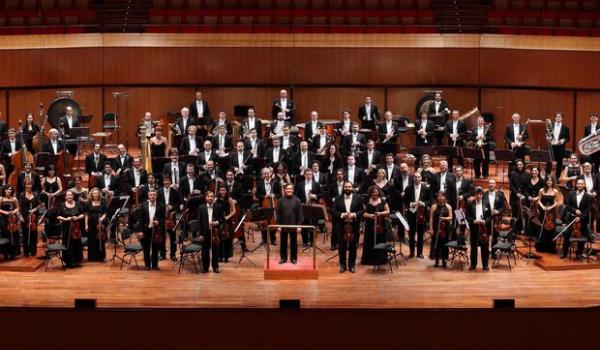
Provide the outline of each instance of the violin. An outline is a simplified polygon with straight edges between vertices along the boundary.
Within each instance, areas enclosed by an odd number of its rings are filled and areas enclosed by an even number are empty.
[[[28,229],[31,231],[37,231],[37,220],[38,222],[37,216],[35,211],[29,214],[29,220]]]
[[[103,223],[101,222],[100,221],[97,225],[97,230],[98,238],[102,241],[106,241],[108,237],[107,236],[107,231]]]
[[[582,236],[582,230],[581,232],[582,225],[581,220],[579,221],[575,221],[572,226],[571,237],[572,238],[581,238]]]
[[[167,208],[167,213],[165,223],[165,229],[168,230],[173,230],[175,227],[175,221],[176,223],[175,216],[175,212],[173,211],[169,212]]]
[[[344,239],[346,242],[350,242],[354,240],[354,234],[352,224],[352,220],[349,215],[346,219],[343,220],[345,221],[344,228]]]
[[[19,219],[18,214],[10,214],[8,218],[8,226],[7,228],[9,233],[14,234],[16,234],[17,233],[19,228],[19,223],[18,225]]]
[[[478,224],[479,237],[479,241],[482,242],[488,242],[489,240],[489,234],[487,225],[485,223],[482,223]]]
[[[81,239],[81,231],[80,224],[79,220],[74,220],[70,222],[70,235],[71,239]]]
[[[546,212],[546,213],[543,225],[543,228],[548,231],[554,230],[555,226],[555,222],[554,217],[555,215],[554,210],[550,210]]]
[[[375,217],[375,225],[376,229],[375,230],[376,234],[380,235],[385,233],[385,230],[384,217],[380,215]]]
[[[214,246],[218,246],[219,245],[221,240],[219,236],[219,229],[218,225],[215,225],[211,223],[210,226],[211,241]]]
[[[443,221],[440,217],[440,220],[438,224],[437,233],[437,235],[438,239],[442,239],[442,240],[446,238],[446,228],[448,224],[448,221],[444,220]]]
[[[164,237],[161,231],[161,228],[159,224],[155,224],[154,226],[153,224],[152,235],[152,244],[158,245],[162,245],[164,242]]]
[[[421,225],[425,224],[426,218],[425,211],[425,207],[417,204],[417,214],[416,212],[417,218],[417,223]]]

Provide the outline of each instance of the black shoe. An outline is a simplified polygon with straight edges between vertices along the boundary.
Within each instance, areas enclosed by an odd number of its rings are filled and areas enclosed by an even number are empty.
[[[173,262],[177,261],[176,255],[174,254],[173,253],[170,257],[171,261],[175,261]]]
[[[216,273],[220,273],[220,269],[217,267],[218,268],[213,268],[213,272]]]
[[[425,258],[423,254],[419,254],[417,257],[420,259],[424,259]]]
[[[485,271],[489,271],[489,267],[488,266],[484,266],[486,267],[483,267],[484,272]]]
[[[344,273],[346,271],[346,267],[344,266],[340,266],[339,268],[339,272],[342,273]]]
[[[203,273],[207,273],[210,271],[207,269],[202,269],[201,272]]]
[[[295,259],[291,259],[291,263],[293,264],[297,264],[297,260]]]
[[[409,254],[408,258],[410,259],[414,258],[414,254],[410,253],[412,254]]]
[[[472,266],[468,269],[471,271],[476,271],[476,267]]]
[[[351,273],[355,273],[356,271],[355,272],[355,267],[353,266],[352,265],[349,269],[349,270]]]
[[[154,270],[158,271],[161,269],[157,266],[153,267],[152,270]]]
[[[145,269],[146,271],[150,271],[152,269],[148,266],[146,266]]]
[[[561,254],[560,257],[560,259],[563,259],[567,257],[567,255],[565,254]]]
[[[287,262],[287,259],[280,259],[279,262],[279,264],[283,264]]]

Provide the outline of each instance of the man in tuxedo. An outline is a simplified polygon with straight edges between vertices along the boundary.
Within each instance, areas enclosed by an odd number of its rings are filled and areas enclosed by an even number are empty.
[[[120,187],[119,178],[113,174],[113,169],[109,161],[104,164],[104,171],[102,175],[97,180],[97,187],[101,190],[103,195],[113,197],[119,193],[119,185]]]
[[[355,273],[356,250],[360,237],[360,221],[364,213],[364,203],[361,195],[353,192],[353,184],[347,180],[343,185],[344,190],[344,194],[336,198],[332,206],[332,218],[338,222],[336,226],[339,243],[339,272],[342,273],[348,268],[350,272]],[[348,236],[345,231],[345,226],[348,222],[351,226],[352,235]]]
[[[213,146],[216,150],[218,155],[220,156],[225,153],[229,153],[233,148],[232,137],[226,133],[226,127],[222,125],[218,127],[217,135],[213,136],[212,142]]]
[[[478,246],[481,250],[481,258],[484,272],[489,270],[489,234],[492,223],[491,216],[491,211],[488,202],[483,199],[484,196],[482,188],[478,187],[475,190],[475,199],[472,203],[467,205],[467,209],[466,218],[470,229],[470,233],[469,237],[470,241],[470,270],[475,272],[478,259]],[[485,233],[481,231],[483,226],[485,226]]]
[[[189,108],[189,114],[197,120],[198,125],[211,125],[211,112],[207,101],[203,100],[203,96],[201,91],[197,90],[195,93],[195,100],[190,103]]]
[[[203,150],[198,153],[196,166],[202,171],[206,171],[206,162],[210,160],[211,160],[215,161],[218,157],[216,153],[212,148],[212,142],[209,140],[205,140],[203,144]]]
[[[8,139],[2,142],[2,155],[4,159],[6,166],[6,173],[7,179],[12,172],[14,168],[11,161],[11,157],[16,153],[21,150],[22,145],[22,141],[16,138],[16,133],[15,129],[11,128],[8,132]]]
[[[455,172],[456,179],[455,180],[455,185],[457,197],[457,203],[455,204],[457,208],[460,206],[460,202],[463,201],[466,206],[467,199],[474,195],[474,186],[471,180],[464,177],[464,168],[461,166],[457,166]]]
[[[583,173],[578,177],[584,180],[584,185],[586,189],[586,193],[591,197],[593,201],[597,201],[597,194],[600,193],[600,179],[598,174],[593,174],[592,169],[592,164],[586,161],[583,165]],[[596,225],[597,229],[600,228],[600,215],[596,219]]]
[[[135,194],[136,192],[140,191],[142,186],[147,183],[147,178],[148,174],[146,170],[142,167],[140,158],[136,157],[133,162],[133,166],[125,171],[126,184],[126,188],[127,192],[132,192]]]
[[[85,161],[85,169],[86,173],[90,176],[98,176],[102,173],[104,163],[107,161],[107,157],[101,152],[101,145],[97,143],[93,147],[93,152],[86,156]]]
[[[280,144],[282,148],[286,153],[288,157],[292,155],[296,152],[299,145],[298,142],[298,138],[290,133],[290,127],[288,126],[284,126],[283,129],[283,134],[280,138]]]
[[[584,179],[579,178],[576,182],[576,190],[569,193],[565,203],[566,208],[565,212],[565,216],[567,219],[567,224],[574,220],[576,223],[580,223],[581,237],[589,237],[589,218],[593,199],[586,191],[585,183]],[[573,228],[564,233],[563,247],[562,251],[561,258],[565,258],[569,251]],[[584,242],[579,242],[576,249],[576,258],[581,260],[584,247]]]
[[[206,165],[207,169],[201,175],[202,182],[206,190],[210,185],[210,184],[223,178],[222,173],[221,175],[221,170],[217,168],[215,162],[211,161],[208,161]]]
[[[592,134],[600,133],[600,126],[598,123],[598,116],[595,112],[590,115],[590,124],[585,127],[584,132],[584,138]],[[599,171],[600,163],[600,152],[596,152],[591,155],[588,158],[590,162],[593,166],[593,172],[596,173]]]
[[[342,196],[344,192],[345,173],[342,169],[338,169],[335,173],[335,177],[329,186],[328,195],[329,195],[330,203],[333,203],[337,197]],[[331,220],[332,226],[332,232],[330,240],[330,250],[335,251],[338,247],[339,238],[338,236],[339,232],[338,225],[338,220]]]
[[[496,190],[496,181],[493,179],[488,179],[488,190],[484,194],[484,201],[486,201],[489,208],[491,212],[492,220],[497,217],[497,221],[501,219],[501,216],[504,211],[506,204],[506,200],[502,191]],[[495,246],[497,242],[499,234],[495,229],[492,236],[492,240],[491,247]],[[495,259],[496,255],[496,250],[492,250],[492,258]]]
[[[188,130],[191,125],[197,125],[198,123],[196,118],[190,116],[190,111],[187,107],[183,107],[180,112],[182,116],[177,119],[174,126],[176,135],[187,135]]]
[[[220,273],[219,266],[219,247],[213,242],[212,235],[215,234],[219,234],[220,228],[224,221],[224,213],[221,206],[215,204],[215,197],[213,192],[207,191],[205,195],[205,203],[199,207],[197,216],[200,221],[200,225],[201,229],[200,233],[203,237],[202,250],[202,272],[206,274],[209,270],[209,265],[212,266],[213,272]],[[212,232],[213,228],[216,232]]]
[[[266,154],[267,166],[272,168],[276,168],[279,163],[282,162],[286,163],[286,156],[287,152],[282,149],[280,145],[281,142],[279,138],[273,138],[272,141],[272,147],[267,150]]]
[[[192,164],[187,164],[185,167],[185,175],[178,179],[179,187],[171,186],[179,189],[180,199],[186,203],[190,196],[200,196],[202,190],[204,186],[202,179],[196,175],[194,165]]]
[[[324,127],[324,124],[318,120],[319,116],[317,111],[312,111],[310,114],[310,121],[306,123],[305,127],[305,131],[304,135],[306,140],[312,143],[314,142],[314,137],[319,133],[321,128]]]
[[[163,180],[163,187],[157,191],[157,202],[161,204],[165,210],[165,216],[167,216],[174,212],[176,212],[180,209],[181,201],[177,190],[171,186],[171,178],[165,177]],[[177,261],[176,255],[177,247],[177,239],[175,230],[168,229],[164,226],[169,237],[170,245],[170,259],[173,261]],[[164,260],[166,257],[166,244],[163,244],[160,249],[160,260]]]
[[[23,171],[19,174],[17,182],[16,194],[20,194],[24,192],[25,189],[24,184],[26,180],[32,181],[33,186],[33,191],[39,193],[41,189],[41,183],[40,178],[37,174],[33,172],[33,168],[31,163],[26,162],[23,167]]]
[[[314,158],[314,154],[310,153],[308,149],[308,144],[305,140],[300,143],[300,150],[295,154],[291,157],[291,161],[288,165],[288,169],[290,169],[290,172],[295,175],[299,175],[303,176],[305,171],[311,167],[312,162]]]
[[[399,134],[398,127],[398,123],[392,120],[392,115],[391,111],[386,111],[384,114],[384,119],[378,126],[378,136],[381,143],[386,146],[386,149],[382,150],[385,153],[387,148],[391,148],[387,152],[395,151],[395,146],[391,147],[386,145],[395,145],[396,143],[396,139]],[[386,141],[384,140],[389,139]]]
[[[400,168],[396,165],[394,163],[394,155],[390,153],[388,153],[385,158],[385,164],[381,167],[386,173],[386,177],[387,181],[391,183],[393,185],[397,182],[400,176]]]
[[[248,138],[244,141],[245,149],[251,153],[253,158],[265,158],[265,145],[263,141],[258,138],[258,134],[256,129],[251,129]]]
[[[568,127],[563,124],[564,114],[559,112],[555,114],[555,119],[552,128],[552,132],[547,137],[548,142],[551,144],[553,161],[556,162],[556,170],[555,177],[559,177],[562,173],[563,165],[563,159],[565,151],[565,144],[570,141],[570,136]],[[546,163],[546,174],[551,174],[552,164],[552,160]]]
[[[451,120],[446,122],[444,131],[448,138],[448,145],[452,148],[450,152],[447,157],[449,170],[453,172],[453,162],[456,157],[460,165],[464,167],[464,158],[461,151],[460,154],[457,148],[461,148],[465,146],[465,141],[464,139],[468,131],[466,125],[463,121],[459,120],[459,110],[452,110]]]
[[[447,203],[454,209],[456,209],[456,202],[457,198],[456,187],[456,180],[455,175],[449,172],[449,166],[447,161],[443,160],[440,163],[440,171],[434,175],[434,180],[432,191],[432,195],[436,196],[441,191],[445,192],[446,194]]]
[[[183,137],[179,148],[180,154],[185,155],[192,155],[197,156],[200,151],[200,146],[202,143],[202,138],[199,136],[197,136],[197,128],[195,125],[191,125],[188,129],[188,133],[187,136]]]
[[[65,109],[65,114],[59,118],[59,123],[60,127],[64,129],[64,134],[63,139],[69,139],[74,137],[76,135],[71,135],[71,129],[75,127],[80,127],[80,122],[79,117],[74,114],[74,110],[72,106],[67,106]],[[68,146],[67,148],[71,154],[76,154],[77,150],[77,145],[73,144]]]
[[[343,137],[342,144],[343,156],[346,157],[351,154],[355,155],[356,151],[360,151],[365,146],[367,142],[366,138],[364,134],[359,133],[359,127],[358,123],[352,123],[352,129],[351,133]]]
[[[252,158],[252,155],[249,150],[246,150],[243,141],[239,140],[236,144],[236,151],[231,154],[230,161],[230,166],[234,171],[236,175],[252,174],[250,167],[250,158]]]
[[[527,130],[527,126],[520,123],[521,116],[517,113],[513,113],[512,118],[512,123],[506,126],[504,140],[506,145],[513,151],[515,155],[515,159],[524,159],[527,152],[527,149],[525,145],[525,140],[527,140],[529,136]],[[513,170],[514,166],[513,161],[509,165],[509,172]]]
[[[349,134],[351,133],[353,123],[351,119],[351,114],[350,110],[346,109],[342,109],[342,120],[336,123],[335,128],[336,134],[342,137],[344,137]]]
[[[270,169],[265,167],[261,171],[261,179],[256,181],[256,188],[254,194],[259,204],[266,198],[272,198],[270,197],[278,198],[282,196],[281,189],[281,184],[277,181],[272,180],[272,173]],[[266,244],[267,240],[266,233],[266,226],[261,232],[262,237],[262,241]],[[270,240],[273,245],[276,245],[276,240],[275,233],[271,231]]]
[[[406,212],[406,218],[409,224],[410,229],[409,234],[409,258],[414,258],[415,254],[415,242],[417,258],[424,259],[423,250],[424,237],[425,227],[428,216],[428,211],[432,198],[429,187],[424,183],[422,181],[422,177],[420,172],[416,172],[413,176],[413,185],[406,188],[404,198],[404,206],[409,209]],[[419,220],[419,211],[423,210],[423,220]]]
[[[185,167],[184,163],[179,161],[179,155],[177,149],[171,149],[170,154],[171,162],[164,164],[162,173],[163,177],[171,177],[173,185],[176,189],[179,189],[179,179],[185,172]]]
[[[227,120],[227,115],[225,111],[221,110],[218,115],[218,119],[214,120],[212,124],[212,131],[216,128],[225,127],[226,133],[228,136],[232,135],[233,130],[233,126],[229,120]]]
[[[247,117],[243,120],[242,125],[242,134],[244,138],[249,137],[252,129],[256,129],[257,137],[262,140],[262,124],[261,120],[256,117],[254,108],[250,107],[247,112]]]
[[[489,143],[492,139],[490,130],[488,125],[486,128],[484,119],[480,116],[477,120],[477,124],[475,128],[471,130],[471,137],[476,144],[480,140],[482,140],[482,148],[476,147],[473,151],[477,153],[473,162],[473,166],[475,173],[475,178],[480,178],[481,174],[485,178],[487,178],[489,174],[489,160],[490,148]]]
[[[0,120],[0,142],[4,141],[7,136],[8,129],[6,121]],[[0,116],[1,118],[1,113]]]
[[[295,105],[294,101],[288,98],[288,93],[286,89],[280,90],[280,94],[279,98],[274,101],[272,107],[272,112],[271,114],[273,119],[275,119],[278,113],[283,112],[285,115],[285,120],[292,124],[294,123]]]
[[[361,122],[361,128],[374,130],[379,120],[379,114],[378,107],[374,104],[370,95],[366,95],[364,100],[364,104],[358,108],[358,116]]]
[[[284,187],[284,195],[279,201],[276,209],[277,213],[276,215],[278,224],[281,225],[303,225],[304,219],[302,204],[298,198],[294,194],[294,188],[292,184],[286,184]],[[279,264],[287,263],[288,254],[287,250],[288,240],[288,235],[290,242],[290,255],[292,264],[296,264],[297,260],[297,234],[301,231],[300,227],[296,229],[280,229],[281,236],[280,251],[280,259]]]
[[[320,185],[314,181],[312,169],[306,169],[304,172],[304,180],[298,183],[296,190],[296,196],[300,200],[302,204],[312,204],[317,202],[321,194]],[[307,247],[313,244],[313,238],[307,230],[302,230],[302,235],[303,247]],[[305,225],[316,225],[316,220],[311,218],[306,217]]]
[[[416,140],[416,146],[432,146],[432,138],[435,131],[435,126],[433,122],[428,119],[427,113],[423,112],[421,115],[421,120],[416,123],[415,127],[416,135],[417,133]]]
[[[314,181],[321,186],[323,186],[327,185],[328,181],[326,174],[320,171],[320,163],[318,160],[314,160],[311,162],[311,166],[313,178]]]
[[[434,101],[429,105],[427,113],[430,118],[435,126],[439,126],[444,127],[446,123],[450,111],[447,103],[444,101],[442,99],[441,93],[435,93],[434,97]],[[437,145],[442,145],[443,133],[436,133]]]
[[[271,138],[282,137],[284,128],[288,128],[292,125],[291,124],[285,120],[285,115],[283,112],[279,112],[276,117],[276,120],[272,121],[269,125],[269,131]]]
[[[325,127],[321,126],[316,135],[311,138],[310,147],[311,152],[318,154],[323,155],[327,153],[327,148],[333,141],[331,137],[327,135]]]
[[[65,146],[64,141],[59,139],[59,134],[58,130],[54,129],[49,129],[49,141],[43,144],[41,151],[46,152],[52,155],[56,155],[64,150]]]
[[[140,196],[140,200],[144,201],[148,199],[148,193],[153,190],[154,190],[158,191],[159,187],[157,183],[156,177],[151,173],[149,174],[148,175],[148,180],[146,184],[142,185],[141,190]]]
[[[355,165],[355,157],[351,155],[347,157],[347,165],[344,170],[345,170],[345,181],[348,181],[353,184],[355,191],[357,191],[361,189],[363,185],[364,181],[364,170],[359,167]]]
[[[405,195],[406,189],[413,186],[413,182],[412,177],[409,172],[409,168],[407,163],[403,162],[399,166],[400,170],[400,174],[398,178],[394,183],[392,194],[393,200],[388,204],[391,212],[401,211],[403,214]],[[397,225],[398,233],[398,239],[403,242],[405,242],[405,229],[403,224]]]
[[[382,160],[382,156],[380,152],[375,149],[375,140],[368,140],[367,145],[367,150],[361,154],[359,164],[364,170],[366,176],[376,175],[375,171],[381,166]]]
[[[133,162],[133,158],[128,153],[124,145],[120,143],[117,147],[118,153],[117,157],[114,159],[115,163],[115,166],[116,174],[119,175],[126,169],[131,167]]]
[[[148,200],[142,204],[139,221],[141,231],[143,235],[141,240],[144,256],[145,269],[148,271],[151,269],[155,270],[159,270],[158,261],[158,256],[161,245],[164,244],[164,228],[165,210],[163,205],[157,202],[157,191],[150,191],[148,194]],[[153,231],[155,227],[158,227],[159,233],[162,237],[162,244],[155,240],[153,236]]]

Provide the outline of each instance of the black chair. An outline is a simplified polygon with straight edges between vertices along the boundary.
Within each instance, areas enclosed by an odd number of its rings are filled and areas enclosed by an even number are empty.
[[[116,114],[111,112],[107,112],[106,114],[105,112],[102,118],[102,128],[104,131],[108,131],[115,130],[119,128],[119,126],[116,119]]]
[[[185,261],[191,261],[197,273],[199,273],[199,268],[196,262],[198,254],[200,253],[202,248],[201,245],[193,243],[186,243],[189,237],[185,231],[181,230],[179,234],[178,242],[179,246],[180,254],[178,273],[179,274],[184,267]],[[191,228],[192,222],[194,226],[199,226],[199,220],[195,220],[189,223]]]
[[[511,261],[511,256],[513,259],[515,267],[517,263],[516,235],[513,230],[508,231],[499,231],[499,238],[496,244],[491,248],[497,251],[492,265],[495,268],[499,263],[502,257],[502,256],[506,256],[509,270],[512,270]]]
[[[67,250],[66,246],[62,243],[62,235],[58,234],[54,235],[48,235],[48,242],[46,248],[46,257],[45,270],[46,272],[53,258],[58,258],[61,263],[61,268],[64,269],[65,265],[63,257],[63,253]],[[47,231],[54,233],[60,233],[61,231],[62,225],[59,223],[51,226]]]
[[[466,241],[462,239],[450,241],[445,245],[449,250],[448,262],[452,267],[455,261],[460,263],[461,270],[464,270],[464,264],[469,265],[469,257],[467,253],[467,246]]]
[[[120,269],[122,269],[124,263],[131,264],[132,260],[135,262],[136,269],[139,270],[139,266],[136,258],[137,254],[143,252],[143,248],[141,242],[137,241],[133,242],[132,239],[133,235],[130,229],[127,228],[122,230],[120,234],[121,236],[121,240],[124,246],[124,253],[120,260],[121,260]],[[129,261],[125,261],[126,257],[129,257]]]

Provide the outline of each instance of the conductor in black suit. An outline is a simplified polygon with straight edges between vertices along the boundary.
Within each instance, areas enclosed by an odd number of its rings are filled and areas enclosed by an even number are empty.
[[[563,124],[564,115],[560,112],[555,114],[555,119],[552,125],[552,131],[547,137],[548,142],[551,144],[552,150],[552,159],[556,164],[556,171],[555,176],[558,177],[562,174],[563,164],[563,159],[565,152],[565,146],[570,140],[569,128]],[[552,167],[552,161],[546,163],[546,174],[550,174]]]
[[[139,220],[139,228],[143,235],[141,242],[143,248],[145,268],[148,272],[151,268],[154,270],[159,270],[158,263],[158,256],[160,248],[164,242],[164,226],[163,228],[165,210],[163,205],[157,202],[157,194],[156,190],[150,190],[148,194],[148,201],[142,204]],[[153,240],[153,230],[157,225],[162,237],[162,244],[159,243]]]
[[[211,121],[211,112],[207,101],[203,100],[203,96],[201,91],[197,90],[195,93],[195,100],[190,103],[189,108],[189,112],[190,116],[196,119],[198,125],[210,125]]]
[[[304,221],[302,205],[301,201],[294,194],[294,188],[292,184],[286,184],[284,187],[284,194],[278,203],[276,216],[279,225],[301,225]],[[296,264],[297,260],[297,235],[302,230],[298,228],[296,229],[280,229],[281,238],[280,249],[280,264],[287,262],[288,255],[287,251],[288,235],[290,239],[290,255],[292,264]]]
[[[288,93],[286,89],[280,90],[280,94],[279,98],[274,101],[272,107],[272,111],[271,113],[272,119],[276,119],[278,113],[281,112],[285,113],[285,120],[292,124],[294,123],[295,105],[294,101],[288,98]]]
[[[380,117],[378,107],[374,104],[370,95],[366,95],[365,98],[364,104],[358,108],[358,116],[361,122],[361,128],[374,130],[375,129]]]

